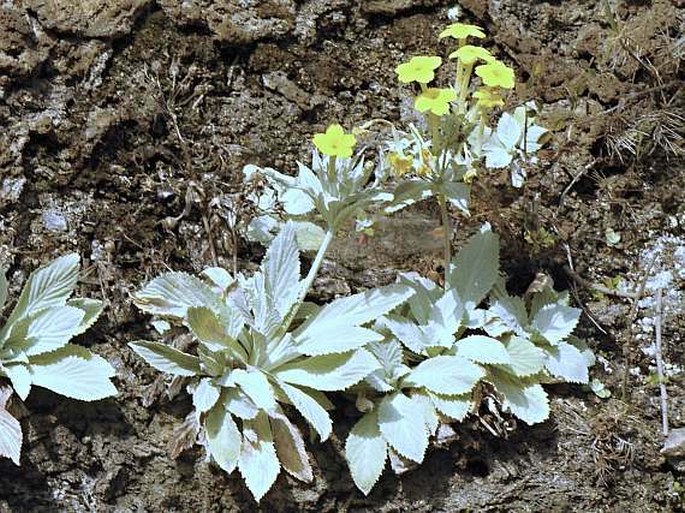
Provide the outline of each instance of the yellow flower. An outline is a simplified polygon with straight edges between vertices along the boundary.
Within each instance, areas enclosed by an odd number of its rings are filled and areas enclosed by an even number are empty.
[[[427,88],[416,98],[415,107],[419,112],[424,112],[429,111],[438,116],[441,116],[449,112],[449,103],[457,99],[457,94],[452,88]]]
[[[413,163],[413,158],[406,156],[399,152],[393,152],[388,155],[388,160],[390,164],[393,169],[396,176],[401,177],[411,171]]]
[[[417,175],[420,177],[426,177],[430,175],[431,173],[431,169],[428,165],[422,164],[417,171]]]
[[[469,168],[466,172],[463,177],[463,181],[467,184],[471,184],[474,178],[477,177],[477,171],[473,168]]]
[[[432,171],[431,162],[433,158],[431,151],[426,147],[420,149],[421,164],[417,170],[417,175],[420,177],[426,177],[431,175]]]
[[[441,57],[437,56],[418,56],[412,58],[409,62],[398,65],[395,70],[398,76],[399,81],[403,83],[409,83],[414,81],[425,84],[433,80],[435,76],[434,71],[441,65],[442,61]]]
[[[450,59],[458,58],[464,65],[469,65],[474,64],[478,59],[489,63],[495,60],[494,56],[486,49],[481,47],[470,45],[465,45],[448,55]]]
[[[356,137],[352,134],[346,134],[343,129],[339,124],[332,124],[327,129],[325,133],[318,133],[314,135],[313,142],[317,149],[322,153],[329,156],[348,158],[352,156],[353,148],[356,143]]]
[[[491,87],[501,87],[507,89],[512,89],[515,84],[515,80],[514,71],[503,63],[496,60],[486,64],[475,67],[475,72],[482,80],[485,85]]]
[[[486,87],[482,87],[473,93],[473,97],[477,99],[477,105],[481,107],[487,108],[491,108],[504,105],[504,100],[494,91]]]
[[[463,40],[470,36],[478,38],[484,38],[485,34],[482,28],[474,25],[459,23],[455,23],[450,25],[440,33],[439,38],[452,37],[459,40]]]

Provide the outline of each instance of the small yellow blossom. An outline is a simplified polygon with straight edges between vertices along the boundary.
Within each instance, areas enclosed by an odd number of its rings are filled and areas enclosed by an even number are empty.
[[[388,155],[388,160],[393,169],[396,176],[401,177],[405,175],[412,170],[413,160],[410,156],[406,156],[399,152],[393,152]]]
[[[477,171],[473,168],[469,168],[466,172],[463,177],[463,181],[467,184],[471,184],[474,178],[477,177]]]
[[[481,60],[487,63],[491,62],[495,60],[494,56],[486,49],[481,47],[470,45],[465,45],[448,55],[450,59],[458,59],[465,65],[469,65],[474,64],[477,60]]]
[[[418,56],[412,58],[409,62],[398,65],[395,70],[398,76],[399,81],[403,83],[409,83],[415,81],[422,84],[427,84],[435,78],[435,70],[442,64],[442,58],[438,56]]]
[[[427,177],[432,174],[432,170],[431,163],[433,159],[433,155],[429,149],[424,147],[420,151],[421,164],[417,170],[417,175],[420,177]]]
[[[339,124],[332,124],[327,129],[325,133],[318,133],[314,135],[313,142],[317,149],[322,153],[329,156],[348,158],[352,156],[353,148],[356,143],[356,137],[352,134],[346,134],[343,129]]]
[[[486,64],[475,67],[475,72],[482,80],[485,85],[491,87],[501,87],[507,89],[512,89],[515,84],[515,78],[514,71],[503,63],[496,60]]]
[[[454,23],[449,26],[439,34],[439,38],[451,37],[459,40],[463,40],[470,36],[478,38],[484,38],[485,34],[482,28],[474,25],[459,23]]]
[[[486,87],[482,87],[473,93],[473,97],[477,99],[477,105],[484,108],[491,108],[504,105],[504,100],[494,91]]]
[[[428,165],[422,164],[417,170],[417,175],[420,177],[426,177],[430,175],[431,173],[431,169]]]
[[[450,88],[427,88],[416,98],[415,107],[419,112],[424,112],[429,111],[438,116],[446,115],[449,111],[449,103],[457,99],[456,91]]]

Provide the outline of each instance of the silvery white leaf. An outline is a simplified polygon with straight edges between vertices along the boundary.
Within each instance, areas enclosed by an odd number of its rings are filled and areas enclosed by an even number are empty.
[[[273,372],[276,377],[290,384],[304,386],[323,391],[335,391],[344,390],[359,382],[380,366],[378,362],[367,350],[359,349],[348,353],[309,357],[285,365]]]
[[[261,266],[264,277],[265,294],[269,304],[278,311],[282,320],[286,316],[295,303],[300,291],[300,266],[299,253],[295,239],[295,229],[293,223],[285,223],[280,232],[269,246]]]
[[[79,346],[69,344],[51,353],[45,353],[31,358],[30,370],[32,375],[32,383],[37,386],[44,387],[64,396],[86,401],[93,401],[116,395],[117,391],[110,380],[115,374],[113,367],[104,359]]]
[[[243,440],[238,464],[238,468],[255,500],[259,502],[274,483],[280,471],[280,464],[276,452],[271,431],[268,420],[261,420],[259,416],[255,421],[244,421]]]
[[[497,280],[499,267],[499,238],[493,233],[489,231],[475,234],[457,254],[454,260],[455,269],[450,273],[450,286],[457,291],[461,300],[465,303],[467,309],[475,308],[487,295]]]
[[[211,408],[205,420],[204,425],[207,444],[207,448],[215,462],[227,473],[231,473],[236,467],[241,450],[242,440],[241,434],[232,418],[230,413],[225,409],[223,404],[220,403]]]
[[[185,353],[162,343],[156,342],[139,340],[134,342],[128,343],[130,347],[151,366],[160,371],[179,376],[193,376],[201,374],[200,358]]]
[[[279,407],[279,412],[271,414],[271,425],[274,442],[278,458],[282,467],[291,475],[301,481],[307,482],[311,482],[313,478],[313,472],[305,448],[304,440],[299,430],[282,412]]]
[[[352,429],[345,444],[345,455],[355,485],[367,496],[380,477],[387,461],[387,444],[379,429],[377,412],[375,410],[368,413],[359,420]]]
[[[15,465],[19,466],[23,436],[20,423],[6,409],[7,402],[12,394],[12,389],[9,387],[0,387],[0,456],[5,457],[9,457]]]
[[[76,286],[79,266],[79,256],[73,253],[58,258],[32,273],[23,288],[17,303],[6,323],[6,329],[19,319],[27,317],[41,310],[64,305]]]
[[[385,439],[400,455],[418,463],[422,462],[428,443],[429,435],[423,415],[417,414],[416,407],[412,400],[400,391],[390,396],[385,397],[381,402],[378,408],[378,424],[380,431]]]

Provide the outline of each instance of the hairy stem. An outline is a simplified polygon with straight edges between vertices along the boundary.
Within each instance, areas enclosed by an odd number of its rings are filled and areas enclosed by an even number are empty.
[[[451,242],[452,232],[448,208],[445,196],[445,194],[441,192],[438,196],[438,200],[440,208],[444,234],[443,232],[444,244],[444,260],[445,290],[449,287],[450,282],[449,278],[451,258]]]
[[[288,314],[283,324],[283,335],[285,334],[300,308],[316,277],[323,261],[325,255],[335,235],[333,229],[328,229],[325,234],[324,238],[318,250],[314,260],[308,273],[301,285],[301,288],[296,302]]]

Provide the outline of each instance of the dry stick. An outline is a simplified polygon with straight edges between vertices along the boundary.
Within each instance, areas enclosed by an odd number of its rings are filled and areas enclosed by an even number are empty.
[[[609,334],[594,317],[591,311],[581,299],[577,292],[577,288],[574,286],[571,290],[577,302],[581,307],[583,311],[595,326],[605,335]],[[567,254],[567,265],[563,266],[563,268],[571,278],[578,276],[574,269],[570,245],[564,242],[564,246]],[[584,285],[583,281],[577,281],[582,285]]]
[[[656,348],[656,355],[657,373],[659,382],[661,407],[662,432],[664,436],[668,436],[669,430],[667,402],[668,399],[666,385],[664,379],[664,374],[662,352],[662,317],[663,313],[662,302],[662,289],[656,290],[656,311],[655,326]]]
[[[639,299],[636,293],[632,292],[627,292],[608,288],[600,284],[594,283],[587,280],[578,274],[573,268],[566,264],[563,268],[564,272],[574,281],[585,288],[605,295],[614,296],[632,299]]]

